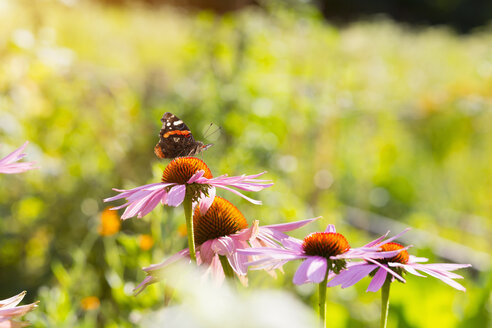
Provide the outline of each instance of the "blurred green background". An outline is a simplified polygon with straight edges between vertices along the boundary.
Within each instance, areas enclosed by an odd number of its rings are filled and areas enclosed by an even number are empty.
[[[130,219],[120,224],[113,212],[108,212],[102,199],[116,194],[110,188],[129,188],[158,181],[166,163],[153,155],[163,113],[170,110],[184,120],[198,139],[216,144],[202,155],[214,174],[252,174],[265,170],[276,185],[251,197],[263,200],[264,206],[254,206],[230,193],[220,193],[234,203],[249,219],[271,224],[322,215],[324,219],[294,234],[297,238],[334,222],[353,246],[360,246],[390,228],[394,234],[407,225],[414,228],[404,241],[415,246],[410,253],[439,261],[473,263],[474,269],[460,271],[467,293],[461,293],[435,279],[409,276],[407,284],[393,286],[390,313],[390,327],[490,327],[492,276],[490,271],[492,194],[492,32],[487,27],[466,35],[458,35],[445,27],[407,27],[383,18],[355,22],[339,28],[329,24],[315,8],[307,5],[288,6],[276,1],[222,15],[206,11],[187,12],[171,7],[113,6],[73,1],[0,1],[0,157],[29,140],[28,159],[37,161],[40,169],[17,175],[0,176],[0,300],[27,289],[27,301],[40,300],[40,307],[25,317],[36,327],[133,327],[147,313],[173,302],[163,284],[155,284],[136,297],[131,291],[145,276],[140,268],[159,261],[185,247],[182,209],[158,208],[142,219]],[[354,288],[328,290],[328,313],[333,327],[377,327],[379,317],[379,293],[365,293],[367,278]],[[276,281],[263,272],[251,272],[250,288],[288,288],[310,306],[318,300],[313,286],[292,287],[291,279],[298,263],[290,263]],[[203,131],[213,122],[222,129],[206,139]]]

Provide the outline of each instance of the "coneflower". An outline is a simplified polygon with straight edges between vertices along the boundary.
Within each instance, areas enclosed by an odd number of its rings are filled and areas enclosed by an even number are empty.
[[[235,206],[225,199],[216,196],[213,203],[206,212],[197,205],[193,216],[194,228],[194,238],[196,242],[196,251],[197,263],[206,267],[206,273],[211,274],[219,284],[226,276],[230,278],[236,276],[244,283],[246,283],[247,263],[255,258],[237,251],[250,248],[251,246],[258,247],[281,248],[283,242],[288,236],[284,232],[300,228],[316,219],[311,219],[278,225],[260,226],[258,221],[254,221],[249,227],[245,217]],[[136,289],[140,291],[149,284],[158,280],[159,272],[171,264],[181,259],[190,259],[189,249],[184,249],[161,263],[153,265],[143,269],[149,275]]]

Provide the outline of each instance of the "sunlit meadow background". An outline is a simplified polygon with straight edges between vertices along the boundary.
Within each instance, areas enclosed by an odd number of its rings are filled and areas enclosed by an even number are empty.
[[[444,27],[407,27],[379,17],[338,27],[328,24],[314,8],[302,5],[292,9],[275,2],[220,16],[207,12],[186,13],[173,8],[111,7],[76,1],[4,1],[0,2],[0,155],[5,155],[29,139],[28,160],[37,160],[40,170],[0,177],[0,300],[27,289],[27,301],[40,300],[39,308],[26,316],[35,327],[132,327],[150,312],[176,302],[166,284],[155,284],[136,297],[131,291],[145,276],[140,268],[159,261],[186,246],[183,211],[159,207],[146,217],[120,222],[116,213],[107,211],[102,199],[114,195],[112,188],[127,188],[159,181],[161,170],[167,164],[153,155],[163,112],[171,111],[184,120],[198,139],[216,144],[202,155],[214,174],[251,174],[266,170],[276,186],[254,195],[265,205],[255,206],[231,194],[226,195],[249,219],[271,224],[323,215],[323,219],[294,234],[299,237],[333,222],[355,247],[390,229],[395,233],[407,226],[414,227],[406,242],[416,245],[411,252],[438,261],[473,263],[474,269],[461,271],[467,292],[463,294],[435,279],[409,276],[407,284],[393,284],[389,327],[490,327],[492,278],[489,259],[492,240],[492,30],[486,27],[462,36]],[[373,327],[378,326],[380,293],[365,293],[367,278],[356,287],[328,289],[328,317],[333,327]],[[291,282],[296,264],[290,263],[275,281],[263,272],[250,273],[250,289],[285,288],[309,305],[317,303],[315,286],[294,287]],[[222,129],[205,140],[204,131],[211,122]]]

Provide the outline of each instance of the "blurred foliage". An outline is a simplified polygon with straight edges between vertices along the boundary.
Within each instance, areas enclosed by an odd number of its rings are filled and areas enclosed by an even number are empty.
[[[485,25],[492,20],[492,2],[480,0],[442,0],[438,1],[420,0],[373,0],[369,1],[361,0],[237,0],[223,1],[219,0],[92,0],[96,2],[113,5],[126,6],[137,3],[143,5],[156,7],[165,5],[177,7],[188,10],[209,10],[221,14],[244,9],[249,6],[266,9],[273,4],[280,2],[295,10],[309,4],[318,8],[325,18],[335,24],[347,24],[362,19],[376,19],[382,16],[389,17],[399,22],[415,25],[446,25],[459,32],[469,32]]]
[[[173,9],[109,8],[67,0],[47,1],[0,1],[0,131],[2,156],[30,139],[28,160],[36,160],[41,169],[17,175],[2,175],[0,181],[0,299],[27,289],[29,298],[41,300],[39,308],[27,316],[35,327],[132,327],[147,313],[173,301],[171,289],[157,283],[135,297],[131,290],[145,277],[140,268],[159,261],[185,247],[182,209],[158,208],[145,218],[125,220],[117,228],[101,199],[114,195],[112,188],[127,188],[158,181],[165,162],[155,158],[153,152],[164,111],[172,111],[186,122],[198,140],[206,140],[203,131],[213,122],[222,129],[207,140],[216,144],[202,155],[214,174],[253,174],[267,169],[275,186],[256,195],[265,205],[256,207],[231,194],[224,194],[251,220],[259,218],[264,225],[323,215],[324,220],[295,234],[299,236],[334,222],[353,245],[361,245],[374,236],[350,226],[344,218],[349,207],[397,219],[403,223],[468,247],[470,254],[477,251],[491,253],[492,140],[492,69],[491,34],[486,32],[459,37],[445,29],[410,30],[386,21],[360,22],[339,30],[325,23],[318,12],[308,7],[296,13],[276,4],[261,12],[253,9],[219,17],[203,11],[192,16]],[[393,287],[390,319],[392,327],[492,327],[490,320],[492,278],[488,271],[462,270],[468,290],[464,295],[434,279],[409,278],[407,284]],[[329,289],[329,314],[336,327],[376,327],[378,322],[379,294],[364,294],[368,281],[352,289]],[[291,281],[295,263],[290,263],[276,281],[262,272],[251,272],[250,287],[259,288],[286,286],[308,304],[317,302],[313,286],[293,287]],[[415,239],[413,253],[436,261],[428,239]]]

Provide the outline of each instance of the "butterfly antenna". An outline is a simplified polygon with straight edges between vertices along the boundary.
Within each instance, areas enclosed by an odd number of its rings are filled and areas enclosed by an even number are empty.
[[[212,127],[213,123],[210,123],[209,125],[203,134],[206,139],[207,134],[211,127]]]
[[[208,139],[212,136],[218,132],[222,130],[222,127],[219,126],[213,123],[210,123],[209,127],[208,128],[204,134],[204,138]],[[208,135],[206,134],[212,126],[218,127],[216,129],[209,134]]]

